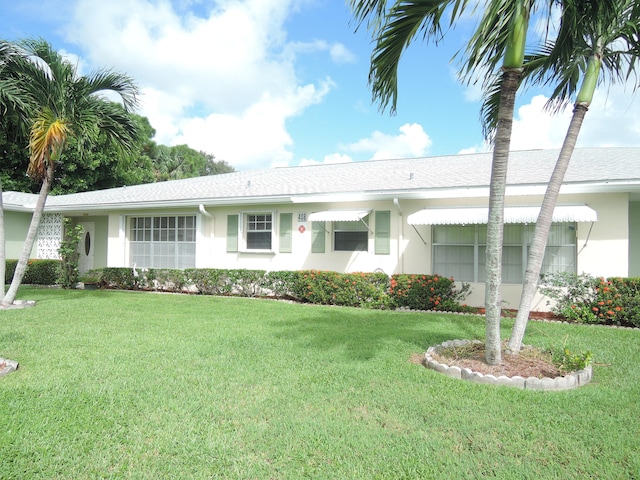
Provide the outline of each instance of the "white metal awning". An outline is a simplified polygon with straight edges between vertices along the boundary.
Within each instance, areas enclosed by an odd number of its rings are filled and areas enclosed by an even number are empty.
[[[332,221],[360,221],[370,213],[372,209],[362,209],[358,210],[330,210],[310,213],[309,217],[309,221],[313,222]]]
[[[467,208],[428,208],[408,215],[407,223],[411,225],[451,225],[484,224],[488,223],[488,207],[469,207]],[[586,205],[576,205],[572,206],[555,206],[552,222],[592,222],[597,221],[597,212]],[[505,207],[504,218],[504,223],[518,224],[535,223],[540,210],[540,206],[520,206],[516,207]]]

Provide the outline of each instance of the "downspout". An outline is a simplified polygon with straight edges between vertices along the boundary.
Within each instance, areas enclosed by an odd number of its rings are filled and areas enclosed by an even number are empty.
[[[404,227],[403,217],[403,213],[399,203],[399,199],[397,197],[393,197],[393,202],[398,212],[398,230],[397,253],[397,261],[399,268],[398,273],[404,273],[404,257],[401,252],[402,252],[402,246],[404,242],[404,235],[403,231]]]
[[[208,242],[209,244],[207,250],[211,251],[212,246],[214,237],[214,219],[213,215],[207,212],[203,204],[199,204],[199,211],[203,217],[211,218],[211,224],[210,233],[208,237]],[[204,222],[202,224],[197,235],[201,235],[204,237],[204,233],[205,229]],[[198,244],[201,242],[196,242],[196,262],[199,257],[199,251]],[[207,264],[209,264],[209,258],[206,259]]]
[[[214,218],[213,217],[209,212],[207,212],[203,204],[199,204],[199,212],[203,215],[210,218]]]

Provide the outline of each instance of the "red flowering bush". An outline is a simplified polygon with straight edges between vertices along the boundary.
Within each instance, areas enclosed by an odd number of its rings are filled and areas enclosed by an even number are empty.
[[[593,277],[587,274],[580,275],[564,273],[544,276],[541,285],[541,292],[554,301],[552,308],[553,312],[563,317],[568,321],[583,323],[592,323],[640,327],[640,278],[627,278],[613,277],[609,278]]]
[[[394,307],[406,307],[417,310],[463,311],[468,309],[459,303],[469,294],[469,284],[463,284],[458,290],[453,279],[435,275],[405,274],[396,274],[391,277],[389,289],[389,295]]]

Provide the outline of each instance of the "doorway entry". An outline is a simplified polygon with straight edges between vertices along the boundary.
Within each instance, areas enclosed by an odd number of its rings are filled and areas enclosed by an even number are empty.
[[[94,264],[94,244],[95,222],[81,222],[77,225],[83,226],[83,234],[78,245],[79,261],[78,265],[80,274],[92,269]]]

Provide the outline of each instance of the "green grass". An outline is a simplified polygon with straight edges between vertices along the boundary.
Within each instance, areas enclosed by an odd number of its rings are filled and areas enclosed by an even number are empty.
[[[375,311],[291,304],[261,300],[107,291],[70,291],[23,288],[18,298],[38,300],[32,309],[0,311],[0,356],[21,362],[18,371],[0,379],[0,479],[184,478],[265,479],[473,478],[564,479],[611,479],[640,478],[640,400],[639,331],[532,322],[524,341],[541,346],[568,344],[573,350],[593,350],[596,364],[592,384],[569,392],[537,392],[474,384],[449,378],[408,361],[412,354],[425,351],[428,346],[453,338],[484,338],[484,322],[481,318],[449,315]],[[504,320],[503,335],[508,336],[512,320]]]

